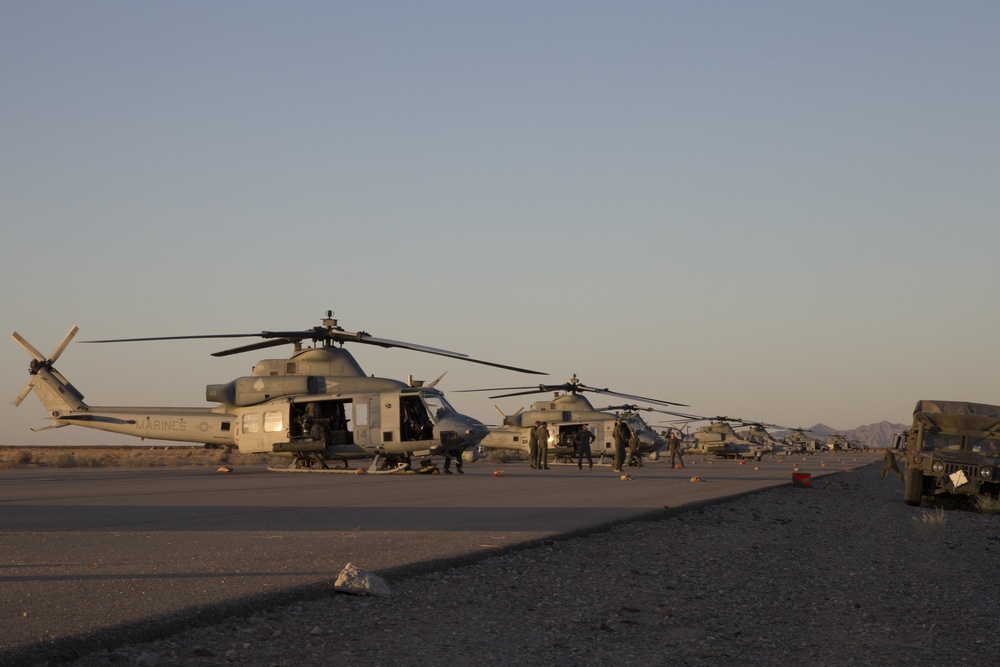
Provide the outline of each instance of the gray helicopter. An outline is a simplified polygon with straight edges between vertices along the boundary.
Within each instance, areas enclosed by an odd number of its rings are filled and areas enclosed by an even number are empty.
[[[630,465],[640,466],[642,455],[659,453],[666,445],[666,441],[644,421],[639,411],[667,412],[651,408],[642,408],[636,405],[623,405],[595,408],[582,393],[595,393],[662,405],[687,407],[682,404],[631,395],[585,385],[574,375],[565,384],[464,390],[457,392],[498,391],[514,391],[489,397],[493,399],[523,395],[554,392],[553,399],[533,402],[528,410],[520,409],[513,415],[506,415],[496,407],[503,420],[501,425],[489,427],[489,433],[480,444],[482,448],[528,452],[530,430],[536,421],[547,422],[550,435],[548,443],[549,455],[558,460],[567,460],[573,456],[575,435],[586,423],[595,436],[591,452],[598,457],[612,457],[614,453],[613,431],[616,420],[621,419],[638,435],[640,443],[637,460],[629,461]]]
[[[785,446],[786,452],[794,454],[815,454],[826,450],[825,444],[817,438],[806,435],[806,433],[814,433],[807,429],[799,428],[793,428],[780,439]]]
[[[11,336],[33,357],[29,366],[30,379],[13,402],[16,407],[33,391],[46,409],[51,429],[73,425],[148,439],[196,443],[237,449],[242,453],[261,453],[291,459],[289,469],[328,469],[329,461],[340,461],[346,469],[349,460],[374,458],[372,470],[396,463],[399,467],[413,455],[440,454],[471,460],[476,447],[488,434],[488,428],[477,420],[457,412],[434,383],[426,384],[367,376],[352,355],[342,347],[346,343],[402,348],[530,374],[546,373],[470,358],[465,354],[370,336],[367,332],[346,332],[328,310],[321,326],[301,331],[267,331],[256,333],[177,336],[82,341],[89,344],[215,338],[261,338],[265,340],[212,354],[219,357],[287,344],[295,346],[290,358],[261,360],[252,368],[252,375],[206,387],[206,400],[218,404],[212,408],[102,407],[87,405],[82,394],[53,366],[79,330],[74,326],[48,359],[16,332]],[[312,341],[315,346],[303,347],[303,341]]]
[[[704,417],[693,415],[679,415],[685,418],[674,422],[692,423],[709,420],[709,424],[697,428],[693,434],[694,443],[686,448],[685,453],[716,456],[716,458],[760,460],[764,454],[773,454],[784,453],[784,445],[770,436],[766,429],[771,428],[783,429],[788,427],[726,416]],[[750,427],[745,431],[736,433],[734,425]]]

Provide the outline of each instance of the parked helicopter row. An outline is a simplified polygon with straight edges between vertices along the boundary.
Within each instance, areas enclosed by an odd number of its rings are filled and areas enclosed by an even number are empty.
[[[809,430],[722,416],[712,417],[701,417],[690,415],[672,422],[668,428],[674,429],[680,424],[688,424],[701,421],[709,421],[709,425],[701,426],[693,434],[679,428],[686,453],[712,455],[718,458],[749,459],[760,460],[764,454],[777,455],[812,454],[824,451],[859,450],[863,447],[857,440],[850,440],[840,434],[834,434],[825,440],[808,435]],[[780,429],[788,432],[779,439],[773,436],[767,429]],[[735,431],[734,424],[737,428],[745,426],[747,430]]]
[[[589,393],[673,408],[687,405],[584,385],[575,375],[564,384],[464,390],[514,392],[492,395],[496,398],[554,392],[552,399],[538,401],[512,415],[501,414],[502,424],[490,427],[455,410],[436,385],[440,378],[429,383],[369,377],[343,345],[349,343],[402,348],[529,374],[546,375],[542,372],[481,360],[457,352],[375,337],[365,332],[346,332],[328,310],[320,325],[307,330],[95,340],[84,343],[110,343],[215,338],[260,338],[264,340],[212,353],[219,357],[289,344],[294,346],[290,358],[260,360],[248,376],[206,387],[206,400],[217,405],[210,408],[116,407],[91,406],[54,365],[80,329],[74,326],[48,358],[16,332],[12,336],[31,357],[29,380],[13,402],[17,407],[30,392],[37,396],[48,413],[49,428],[78,426],[143,438],[236,448],[242,453],[261,453],[288,458],[290,469],[329,469],[330,462],[340,462],[346,468],[351,459],[373,459],[372,469],[404,469],[413,455],[442,455],[474,460],[479,448],[527,451],[530,429],[537,420],[549,423],[549,453],[557,459],[572,457],[575,434],[587,424],[596,437],[592,452],[601,457],[613,455],[613,429],[619,419],[638,437],[637,465],[643,456],[656,458],[667,442],[639,413],[656,412],[677,417],[677,422],[712,421],[689,435],[673,424],[689,452],[723,457],[756,458],[779,447],[808,451],[810,440],[799,429],[800,440],[781,443],[771,438],[764,427],[785,427],[722,417],[710,418],[630,403],[595,408],[583,394]],[[748,431],[737,435],[729,422],[750,427]]]

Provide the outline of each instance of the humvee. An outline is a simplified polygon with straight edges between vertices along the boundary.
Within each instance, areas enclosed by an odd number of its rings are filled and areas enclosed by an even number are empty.
[[[952,494],[957,495],[986,493],[996,496],[1000,490],[1000,406],[955,401],[921,400],[916,403],[911,428],[902,435],[905,451],[906,470],[905,475],[904,503],[918,507],[924,495]]]

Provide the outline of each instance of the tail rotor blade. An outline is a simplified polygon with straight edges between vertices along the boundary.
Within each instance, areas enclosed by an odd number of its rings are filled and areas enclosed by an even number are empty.
[[[32,388],[31,381],[29,381],[13,401],[12,403],[14,407],[18,407],[27,395],[31,392]]]
[[[11,337],[39,363],[46,363],[46,358],[40,352],[18,333],[14,332]]]
[[[74,325],[51,355],[49,360],[52,364],[59,358],[79,330],[78,326]]]

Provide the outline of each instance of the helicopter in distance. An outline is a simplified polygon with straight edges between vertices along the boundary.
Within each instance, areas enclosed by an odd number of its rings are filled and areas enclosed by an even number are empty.
[[[771,452],[778,453],[784,453],[786,450],[785,444],[776,439],[768,432],[767,427],[775,427],[775,425],[771,425],[758,422],[742,422],[743,425],[749,427],[744,431],[739,431],[737,434],[745,440],[769,447]]]
[[[256,333],[177,336],[81,341],[85,343],[112,343],[190,339],[259,337],[265,340],[213,353],[217,358],[291,343],[295,348],[289,358],[259,360],[249,375],[224,384],[206,385],[206,401],[218,404],[212,408],[102,407],[87,405],[82,394],[53,366],[79,330],[75,325],[47,359],[16,331],[12,336],[31,357],[29,380],[13,402],[16,407],[33,391],[46,409],[51,424],[43,429],[74,425],[146,439],[198,443],[291,459],[288,469],[312,470],[329,469],[328,462],[339,461],[347,469],[349,459],[374,459],[372,467],[407,461],[411,455],[443,454],[471,459],[476,446],[488,435],[488,428],[477,420],[457,412],[435,385],[441,378],[428,383],[369,377],[343,345],[349,343],[402,348],[529,374],[545,375],[538,371],[474,359],[465,354],[371,336],[366,332],[349,332],[340,327],[329,310],[321,325],[301,331],[267,331]],[[302,346],[309,339],[315,346]]]
[[[514,391],[489,397],[493,399],[523,395],[554,392],[553,399],[533,402],[528,410],[522,408],[512,415],[505,415],[499,408],[495,408],[502,418],[502,425],[489,427],[489,433],[480,444],[482,448],[528,452],[530,431],[536,421],[548,422],[550,435],[548,443],[549,454],[559,460],[566,460],[573,456],[575,435],[586,423],[595,436],[591,453],[602,458],[614,456],[613,432],[616,419],[623,419],[640,438],[639,460],[633,463],[641,465],[641,455],[661,451],[666,445],[665,440],[644,422],[638,411],[655,409],[628,405],[595,408],[582,393],[595,393],[662,405],[687,407],[682,404],[631,395],[585,385],[574,374],[567,383],[556,385],[537,385],[533,387],[511,387],[484,389],[455,390],[459,393],[483,391]],[[607,412],[620,409],[620,414]]]
[[[849,438],[840,433],[832,433],[823,444],[827,450],[834,451],[861,451],[865,448],[859,440]]]
[[[722,416],[710,417],[700,417],[691,415],[680,421],[692,422],[709,421],[708,425],[698,427],[693,434],[694,444],[687,447],[685,453],[708,455],[713,455],[717,458],[738,459],[753,459],[759,461],[764,454],[775,454],[781,443],[775,440],[767,433],[766,428],[787,428],[779,425]],[[737,434],[732,425],[751,427],[746,431]]]
[[[784,435],[781,439],[785,446],[786,452],[794,454],[805,453],[814,454],[825,450],[825,445],[817,438],[810,437],[805,433],[813,433],[809,429],[795,428],[788,433]]]

